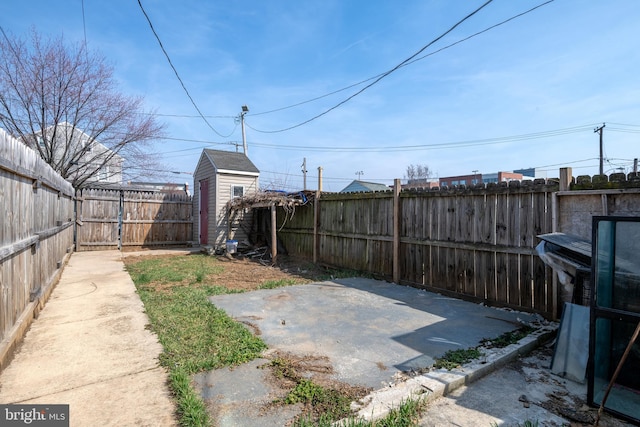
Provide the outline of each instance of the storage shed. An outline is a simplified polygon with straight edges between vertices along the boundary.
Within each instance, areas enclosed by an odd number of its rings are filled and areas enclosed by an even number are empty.
[[[242,197],[257,191],[259,186],[259,170],[244,153],[208,149],[204,149],[201,155],[194,173],[194,236],[201,245],[222,246],[229,240],[243,241],[247,239],[252,220],[252,213],[251,209],[230,212],[226,204],[235,197]]]

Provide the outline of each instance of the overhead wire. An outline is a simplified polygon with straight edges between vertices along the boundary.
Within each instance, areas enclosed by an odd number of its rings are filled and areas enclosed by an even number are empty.
[[[138,0],[138,4],[148,23],[156,39],[170,66],[174,72],[184,91],[199,115],[211,130],[218,135],[224,138],[229,137],[233,132],[227,135],[224,135],[219,132],[211,125],[195,102],[179,74],[172,61],[153,25],[140,0]]]
[[[482,139],[451,142],[441,142],[410,145],[381,146],[377,147],[368,146],[364,147],[326,146],[292,146],[255,142],[251,142],[252,146],[286,150],[296,150],[332,152],[382,152],[417,151],[468,147],[475,146],[492,145],[536,139],[549,138],[573,133],[577,133],[592,130],[593,124],[585,125],[533,133]]]
[[[413,145],[372,147],[364,147],[310,146],[291,146],[275,144],[263,143],[255,141],[248,141],[252,146],[273,149],[278,149],[294,151],[298,150],[311,151],[336,152],[357,152],[366,151],[371,152],[420,151],[435,149],[462,148],[466,147],[492,145],[536,139],[541,139],[586,131],[591,131],[593,124],[584,125],[532,133],[474,140],[443,143],[436,143]],[[238,147],[243,144],[238,141],[226,141],[224,142],[195,139],[163,137],[158,140],[180,141],[197,143],[202,145],[197,147],[168,151],[162,151],[157,154],[169,154],[182,152],[199,150],[211,145],[229,145]]]
[[[313,117],[295,125],[282,129],[270,131],[260,131],[263,133],[278,133],[283,132],[297,128],[307,124],[321,117],[338,108],[376,84],[384,78],[391,74],[413,59],[435,43],[440,40],[464,22],[473,16],[493,1],[494,0],[487,0],[486,2],[457,22],[443,33],[425,45],[415,53],[391,69],[383,73],[372,82],[340,102]]]
[[[549,0],[493,25],[454,42],[422,56],[416,58],[406,63],[400,65],[399,68],[407,66],[455,46],[468,40],[505,24],[509,22],[534,11],[556,0]],[[248,114],[248,116],[256,116],[268,114],[293,108],[322,99],[358,86],[379,77],[384,77],[384,73],[379,74],[349,85],[347,86],[319,96],[287,106],[274,109],[262,112]],[[265,132],[252,128],[250,129],[260,132]],[[247,123],[244,124],[250,127]]]
[[[87,35],[86,30],[85,13],[84,0],[81,0],[82,20],[83,28],[84,42],[85,50],[87,46]]]

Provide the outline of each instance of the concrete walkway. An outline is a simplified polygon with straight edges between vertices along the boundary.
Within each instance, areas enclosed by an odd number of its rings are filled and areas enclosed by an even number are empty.
[[[32,325],[11,363],[0,375],[0,403],[32,404],[70,404],[70,426],[176,426],[175,409],[167,385],[167,371],[159,366],[158,357],[162,350],[156,336],[145,327],[149,322],[133,283],[124,268],[119,251],[98,251],[73,254],[47,304]]]

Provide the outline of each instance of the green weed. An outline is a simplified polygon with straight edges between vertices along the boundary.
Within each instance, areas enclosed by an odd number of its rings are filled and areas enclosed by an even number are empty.
[[[435,360],[434,367],[439,369],[444,368],[448,370],[454,369],[475,359],[480,358],[483,354],[476,348],[470,348],[468,349],[449,350],[440,358]]]
[[[229,293],[226,288],[218,286],[192,286],[205,280],[206,276],[221,269],[210,256],[207,260],[198,260],[199,256],[181,257],[144,260],[127,265],[127,269],[132,277],[151,323],[152,327],[164,349],[160,357],[161,364],[169,369],[171,389],[176,399],[181,426],[208,426],[211,422],[204,403],[190,383],[191,374],[246,362],[255,359],[266,347],[263,341],[253,335],[244,327],[208,301],[210,295]]]
[[[127,270],[135,283],[138,285],[144,285],[152,282],[159,284],[182,283],[180,282],[191,283],[203,282],[207,275],[222,271],[222,268],[213,257],[199,254],[192,254],[194,255],[145,259],[127,265]]]
[[[377,420],[368,421],[361,418],[350,416],[340,419],[336,419],[330,415],[324,414],[317,419],[307,416],[297,419],[293,426],[296,427],[330,427],[334,426],[349,427],[413,427],[417,426],[421,415],[426,407],[425,399],[407,399],[397,408],[392,409],[385,417]]]
[[[523,326],[513,331],[507,332],[494,339],[482,339],[481,344],[488,348],[503,348],[511,344],[516,343],[537,329],[527,325],[523,325]]]
[[[295,285],[299,283],[297,280],[291,279],[281,279],[279,280],[272,280],[266,281],[259,286],[258,289],[272,289],[289,286]]]

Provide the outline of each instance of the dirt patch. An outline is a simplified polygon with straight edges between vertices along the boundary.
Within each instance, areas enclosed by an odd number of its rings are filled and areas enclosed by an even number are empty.
[[[270,403],[263,408],[265,412],[285,405],[302,404],[303,408],[300,418],[318,420],[322,414],[332,414],[338,419],[349,414],[351,401],[356,401],[366,396],[372,390],[364,387],[354,386],[333,379],[334,370],[327,356],[303,355],[275,351],[267,356],[271,361],[261,367],[271,372],[269,380],[274,388],[279,390]]]
[[[228,258],[224,256],[215,257],[223,268],[222,272],[211,275],[216,284],[217,284],[233,290],[250,290],[257,289],[268,282],[288,281],[299,284],[312,282],[314,274],[319,276],[322,272],[314,268],[303,268],[298,266],[292,261],[284,261],[273,266],[263,264],[257,261],[251,260],[247,258]]]
[[[159,255],[155,254],[151,251],[132,253],[124,257],[123,262],[127,265],[148,259],[173,259],[177,257],[189,257],[196,256],[209,258],[219,267],[216,272],[208,274],[200,283],[204,285],[222,286],[232,291],[246,291],[258,289],[269,283],[280,282],[288,284],[303,284],[321,280],[331,277],[332,270],[319,266],[307,261],[279,255],[277,264],[272,265],[266,265],[260,261],[240,256],[229,257],[225,256],[208,256],[196,253],[187,253],[177,254],[166,253]],[[172,287],[176,283],[167,285]]]

